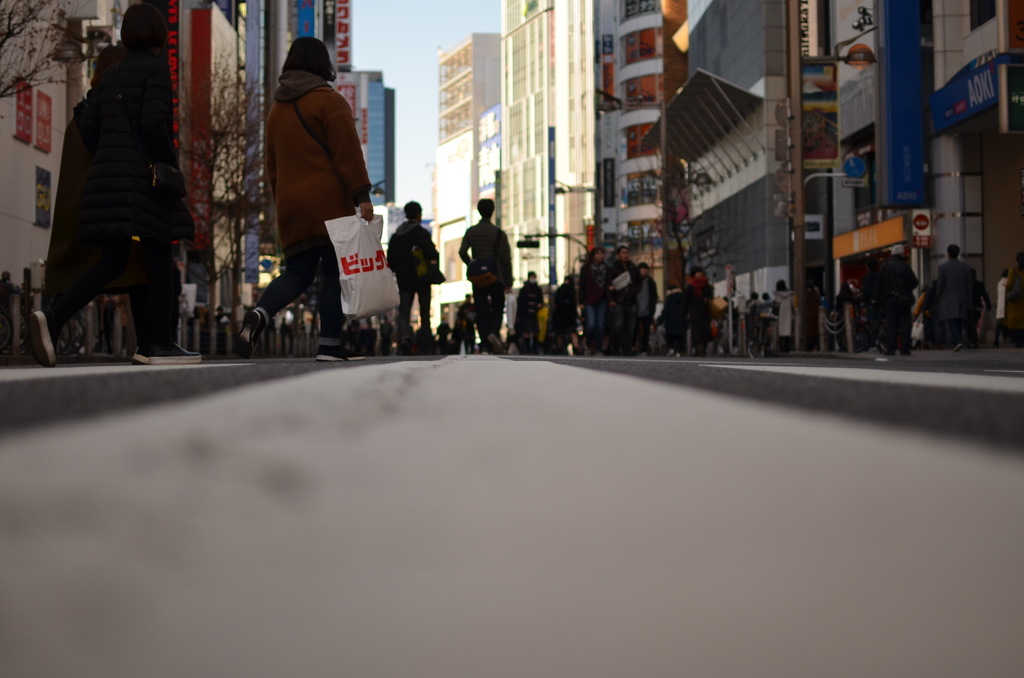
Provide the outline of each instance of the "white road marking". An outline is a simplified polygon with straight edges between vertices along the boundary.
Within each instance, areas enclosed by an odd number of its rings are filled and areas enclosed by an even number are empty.
[[[472,358],[325,371],[92,421],[0,439],[0,580],[4,624],[17,632],[0,635],[0,675],[176,678],[221,675],[321,678],[380,676],[523,678],[673,676],[786,678],[833,675],[948,678],[1023,675],[1024,460],[984,447],[628,377],[544,363]]]
[[[195,365],[170,365],[154,366],[132,365],[128,363],[118,363],[102,365],[62,366],[51,368],[35,367],[37,366],[6,368],[0,370],[0,383],[7,382],[42,379],[134,373],[145,371],[155,371],[210,368],[215,367],[230,367],[243,366],[255,364],[251,362],[225,363],[214,362]]]
[[[992,373],[1007,373],[1020,374],[1024,374],[1024,370],[985,370],[985,372]]]
[[[862,368],[828,367],[801,367],[782,364],[768,366],[759,365],[713,363],[701,363],[702,367],[751,371],[865,382],[927,387],[932,388],[948,388],[1013,393],[1024,393],[1024,379],[1005,377],[950,373],[885,370],[877,370]]]

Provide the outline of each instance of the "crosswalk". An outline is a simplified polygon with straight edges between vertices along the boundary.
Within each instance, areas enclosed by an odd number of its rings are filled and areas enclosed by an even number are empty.
[[[17,634],[0,633],[0,675],[146,677],[219,675],[556,677],[666,676],[1017,676],[1024,673],[1024,576],[1024,463],[1015,455],[966,453],[955,441],[701,391],[544,362],[467,357],[320,371],[125,414],[0,437],[0,620]],[[834,380],[864,378],[843,370],[744,365],[744,369],[792,369]],[[1012,377],[986,376],[964,388],[1008,389]]]

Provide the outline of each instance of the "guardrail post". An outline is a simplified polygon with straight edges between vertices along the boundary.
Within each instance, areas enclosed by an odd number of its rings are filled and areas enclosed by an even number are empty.
[[[854,343],[854,313],[853,304],[849,303],[844,304],[844,328],[847,346],[847,353],[854,354],[856,350]]]
[[[21,328],[22,302],[20,294],[10,294],[10,311],[12,326],[12,357],[20,355],[21,333]]]

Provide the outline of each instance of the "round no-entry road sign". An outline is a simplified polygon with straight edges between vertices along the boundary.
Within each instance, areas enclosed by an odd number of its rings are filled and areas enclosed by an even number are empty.
[[[927,214],[919,213],[913,216],[913,225],[915,230],[920,231],[927,231],[930,227],[930,219]]]

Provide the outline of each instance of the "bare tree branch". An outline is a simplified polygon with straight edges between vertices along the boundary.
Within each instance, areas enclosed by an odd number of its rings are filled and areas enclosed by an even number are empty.
[[[12,96],[27,88],[43,84],[61,81],[65,74],[64,67],[52,58],[64,37],[64,13],[56,4],[39,0],[0,0],[0,99]]]

